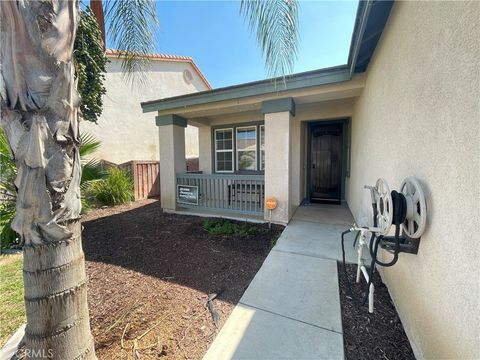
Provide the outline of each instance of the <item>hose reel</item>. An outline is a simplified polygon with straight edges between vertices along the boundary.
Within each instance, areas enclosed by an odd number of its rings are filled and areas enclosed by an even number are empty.
[[[377,215],[377,225],[380,229],[377,233],[383,234],[387,234],[389,231],[392,224],[393,218],[393,202],[390,189],[385,179],[379,178],[376,183],[375,187],[376,193],[376,204],[378,212]]]
[[[420,238],[425,229],[426,221],[426,210],[427,212],[425,196],[419,182],[413,177],[407,177],[402,183],[400,187],[400,191],[404,196],[406,200],[406,217],[402,225],[402,230],[409,238],[416,239]]]
[[[369,299],[369,312],[373,312],[373,296],[374,288],[372,281],[376,265],[387,267],[393,266],[398,260],[401,252],[417,255],[421,236],[425,230],[427,209],[425,195],[418,180],[413,177],[408,177],[401,183],[400,191],[391,191],[385,179],[379,178],[374,186],[364,186],[370,190],[372,202],[373,216],[373,226],[365,226],[359,227],[355,225],[351,228],[342,233],[342,248],[344,268],[345,270],[345,251],[344,247],[345,235],[354,231],[359,231],[354,243],[354,248],[359,237],[357,252],[358,252],[357,283],[362,272],[366,280],[368,290],[362,300],[356,299],[352,293],[346,270],[344,272],[350,296],[356,303],[363,304]],[[393,258],[388,262],[381,262],[377,256],[379,247],[384,249],[393,254]],[[365,246],[371,257],[371,263],[369,271],[367,272],[362,255]],[[395,236],[387,236],[393,224],[395,228]],[[366,240],[370,236],[369,242]]]

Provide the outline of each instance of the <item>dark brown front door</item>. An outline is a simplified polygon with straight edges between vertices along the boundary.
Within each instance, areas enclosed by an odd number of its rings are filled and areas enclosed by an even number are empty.
[[[311,190],[310,195],[311,201],[317,201],[338,202],[341,200],[342,156],[343,141],[342,124],[330,124],[326,125],[316,125],[311,127]]]

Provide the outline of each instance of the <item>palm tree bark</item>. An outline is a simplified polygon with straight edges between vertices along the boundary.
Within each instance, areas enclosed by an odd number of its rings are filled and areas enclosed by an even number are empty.
[[[27,325],[24,339],[28,357],[62,359],[96,359],[90,327],[87,302],[85,265],[81,242],[80,203],[80,187],[81,169],[79,153],[79,123],[78,110],[80,101],[76,88],[72,56],[78,16],[78,1],[58,0],[39,1],[33,0],[1,1],[1,44],[2,82],[0,86],[2,115],[0,124],[4,129],[17,166],[18,173],[15,183],[18,192],[15,218],[11,226],[20,235],[24,245],[24,278]]]

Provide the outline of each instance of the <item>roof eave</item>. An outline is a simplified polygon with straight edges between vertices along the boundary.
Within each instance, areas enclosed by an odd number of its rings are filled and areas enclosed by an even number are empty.
[[[146,102],[141,103],[142,109],[144,113],[167,110],[171,109],[215,102],[243,98],[252,96],[283,92],[288,91],[345,81],[350,79],[348,66],[343,66],[312,71],[288,76],[284,79],[280,78],[264,80],[216,89],[169,98]]]

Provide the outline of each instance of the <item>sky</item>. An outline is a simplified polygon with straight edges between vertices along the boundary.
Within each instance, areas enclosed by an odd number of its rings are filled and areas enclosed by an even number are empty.
[[[191,56],[211,84],[215,88],[263,79],[267,77],[263,58],[255,37],[250,31],[248,24],[240,13],[240,1],[158,1],[156,4],[160,27],[157,32],[157,51],[161,53]],[[346,64],[347,60],[358,1],[300,1],[299,28],[300,42],[298,58],[293,73]]]
[[[157,1],[156,6],[160,24],[157,34],[156,50],[161,53],[191,56],[210,83],[215,88],[263,79],[267,77],[263,59],[255,37],[250,31],[248,24],[240,13],[240,1],[225,0],[227,1]],[[299,24],[300,41],[298,58],[293,73],[346,64],[347,60],[358,1],[300,1]]]

